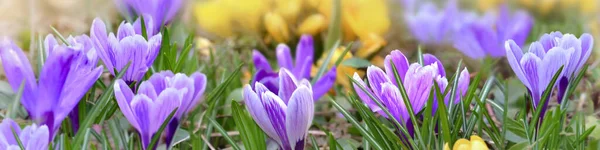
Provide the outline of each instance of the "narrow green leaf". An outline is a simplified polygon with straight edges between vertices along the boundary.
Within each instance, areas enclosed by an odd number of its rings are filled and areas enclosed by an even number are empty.
[[[333,104],[333,106],[341,112],[348,121],[354,125],[354,127],[356,127],[363,136],[363,138],[364,138],[371,143],[374,148],[379,150],[384,149],[377,143],[379,142],[375,141],[373,137],[369,134],[370,132],[368,131],[360,125],[360,123],[351,115],[331,97],[328,97],[329,101]]]
[[[21,102],[21,100],[23,93],[25,84],[25,80],[24,79],[21,83],[14,99],[13,102],[12,106],[7,110],[7,115],[5,115],[9,118],[16,118],[17,111],[19,106]]]
[[[248,114],[237,102],[233,101],[231,102],[232,114],[233,118],[237,128],[240,133],[240,136],[245,148],[248,149],[266,149],[265,136],[263,132]]]
[[[319,150],[318,144],[316,140],[313,135],[309,135],[311,142],[311,143],[313,150]],[[330,150],[333,150],[331,146],[331,143],[330,146]],[[335,148],[335,145],[332,147]]]
[[[17,134],[13,126],[11,124],[10,129],[11,127],[11,131],[15,140],[16,140],[21,150],[25,150],[24,146],[20,138]]]
[[[341,41],[342,34],[341,27],[341,4],[340,0],[334,0],[332,3],[331,15],[331,19],[329,23],[328,31],[327,36],[325,42],[325,47],[323,47],[327,50],[334,50],[337,46],[339,42],[340,41]],[[329,61],[324,61],[327,62]]]
[[[58,37],[65,45],[70,46],[70,44],[60,33],[57,29],[51,26],[50,27],[53,31],[56,36],[58,36]]]
[[[208,118],[209,122],[215,126],[218,132],[219,131],[221,133],[226,140],[231,145],[234,150],[241,150],[241,149],[233,139],[228,135],[226,130],[213,119],[212,118]]]
[[[89,140],[90,128],[87,128],[85,131],[84,137],[84,141],[82,142],[84,142],[81,148],[81,150],[85,150],[87,149]]]
[[[145,19],[144,19],[143,15],[140,15],[140,19],[141,23],[140,21],[142,35],[144,38],[144,39],[148,40],[147,30],[146,25]],[[163,6],[158,6],[161,7]]]

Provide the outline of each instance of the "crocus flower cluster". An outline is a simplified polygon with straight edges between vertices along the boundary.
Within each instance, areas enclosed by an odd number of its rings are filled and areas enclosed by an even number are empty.
[[[300,40],[299,44],[297,45],[295,59],[295,63],[293,62],[290,49],[287,45],[281,44],[277,46],[277,60],[280,67],[290,70],[298,79],[310,79],[311,72],[314,56],[313,38],[308,35],[303,35]],[[255,50],[253,53],[253,61],[257,71],[252,82],[254,87],[257,82],[259,82],[269,89],[269,90],[275,92],[284,85],[278,84],[278,74],[271,67],[267,59],[259,52]],[[313,99],[316,101],[328,91],[334,84],[336,76],[336,68],[332,67],[329,71],[322,76],[313,86]]]
[[[254,88],[247,84],[244,88],[243,94],[248,110],[253,118],[259,126],[268,136],[279,144],[280,149],[289,150],[293,149],[300,150],[304,149],[304,147],[309,128],[312,122],[314,113],[313,90],[309,81],[305,79],[297,80],[295,76],[285,68],[281,68],[278,79],[280,87],[277,91],[270,91],[265,85],[260,82],[256,82]],[[278,94],[273,93],[278,91]]]
[[[412,34],[417,41],[422,44],[434,45],[449,44],[455,27],[460,21],[459,13],[458,9],[454,0],[448,2],[443,10],[438,10],[437,6],[433,3],[429,2],[424,4],[419,7],[418,12],[414,12],[410,9],[405,10],[405,19],[406,23]],[[404,2],[409,3],[409,0]]]
[[[559,85],[559,100],[561,100],[569,82],[573,77],[581,68],[589,56],[593,45],[593,40],[592,36],[588,34],[583,34],[578,40],[573,34],[566,34],[564,35],[559,32],[543,35],[540,41],[531,43],[527,52],[523,53],[522,49],[512,40],[506,41],[505,46],[508,61],[511,67],[517,76],[527,88],[532,99],[534,106],[539,107],[539,103],[542,99],[542,95],[548,85],[561,66],[564,66],[563,71],[559,73],[559,78],[555,86]],[[547,106],[547,102],[542,107],[542,113]]]
[[[409,113],[406,105],[411,105],[415,114],[423,110],[428,99],[431,91],[434,86],[433,84],[438,84],[442,93],[448,84],[444,69],[440,61],[434,56],[428,54],[424,55],[424,65],[416,63],[409,64],[405,56],[400,51],[396,50],[385,58],[385,71],[377,67],[372,66],[367,69],[367,78],[369,82],[369,86],[355,73],[353,77],[359,84],[354,84],[355,91],[363,102],[375,112],[389,118],[374,100],[380,101],[382,105],[389,111],[393,118],[404,123],[409,123]],[[459,75],[458,88],[455,94],[456,95],[455,102],[459,102],[461,97],[465,94],[469,83],[469,76],[468,72],[465,68]],[[410,104],[405,104],[397,84],[403,84],[409,99]],[[402,83],[397,83],[394,70],[393,71],[392,62],[395,67]],[[447,94],[444,100],[447,105],[450,99],[450,94]],[[366,91],[362,90],[359,85],[366,88]],[[371,99],[369,95],[374,96],[375,100]],[[435,109],[438,105],[434,105]]]
[[[524,43],[533,25],[533,18],[523,11],[517,11],[512,14],[509,12],[508,7],[501,7],[497,15],[490,12],[487,13],[483,16],[478,18],[473,14],[461,16],[469,19],[465,19],[467,23],[464,23],[459,27],[454,35],[454,39],[461,39],[454,42],[454,47],[469,57],[476,59],[481,59],[487,56],[496,57],[494,58],[506,56],[506,52],[501,48],[505,41],[510,39],[514,41],[517,45],[522,46]]]
[[[62,122],[99,77],[102,71],[102,67],[96,67],[97,63],[97,57],[95,52],[90,45],[89,37],[83,36],[67,39],[69,45],[65,44],[59,44],[51,35],[46,37],[45,42],[45,50],[47,57],[39,75],[39,80],[37,80],[33,72],[32,67],[22,50],[11,41],[6,38],[0,40],[0,56],[8,80],[12,88],[16,93],[23,84],[23,91],[21,102],[32,119],[43,125],[47,125],[49,129],[52,138]]]
[[[20,126],[10,118],[4,118],[0,124],[0,149],[7,150],[19,150],[21,149],[15,137],[15,133],[22,144],[24,149],[31,150],[43,150],[48,149],[48,140],[50,136],[48,128],[46,125],[39,126],[35,124],[28,126],[21,130]]]
[[[165,141],[168,145],[170,144],[174,134],[180,122],[187,113],[192,109],[199,103],[204,92],[206,87],[206,76],[203,74],[198,72],[194,73],[188,77],[184,74],[180,73],[174,74],[170,71],[163,71],[158,73],[153,74],[145,83],[146,85],[154,87],[155,93],[159,93],[164,90],[168,88],[187,89],[182,100],[178,110],[171,121],[168,125],[165,131],[166,138]]]
[[[98,54],[103,61],[108,70],[114,75],[116,74],[115,70],[120,72],[129,63],[131,63],[123,78],[125,82],[130,83],[140,81],[149,68],[150,68],[158,54],[161,45],[162,37],[160,33],[154,35],[148,34],[148,41],[143,37],[139,28],[139,26],[123,22],[120,24],[116,37],[114,33],[107,34],[106,27],[103,21],[97,18],[93,22],[90,33],[93,44]]]
[[[153,136],[157,136],[161,134],[157,132],[164,121],[170,121],[166,130],[167,144],[169,144],[182,117],[192,108],[197,104],[201,96],[204,92],[206,83],[206,77],[200,73],[195,73],[188,77],[184,74],[179,73],[175,74],[169,71],[164,71],[151,76],[149,80],[141,83],[136,95],[130,88],[124,80],[119,79],[114,86],[116,99],[121,110],[130,123],[138,132],[142,140],[143,147],[147,148]],[[172,120],[166,120],[173,110],[178,109]]]
[[[144,0],[115,0],[118,5],[124,5],[127,16],[133,13],[139,16],[143,15],[145,20],[152,19],[153,21],[147,29],[154,32],[158,32],[162,26],[171,22],[177,14],[185,0],[154,0],[150,1]]]

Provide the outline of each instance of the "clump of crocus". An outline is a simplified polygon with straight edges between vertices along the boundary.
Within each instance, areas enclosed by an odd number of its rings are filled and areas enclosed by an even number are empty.
[[[21,130],[20,126],[10,118],[4,118],[0,124],[0,149],[9,150],[17,150],[21,149],[15,135],[15,133],[22,144],[24,149],[29,150],[43,150],[48,149],[49,138],[50,136],[48,128],[46,125],[39,126],[35,124],[30,125]]]
[[[154,0],[150,1],[144,0],[117,0],[117,5],[122,5],[126,15],[131,15],[136,14],[140,16],[144,15],[144,19],[150,19],[154,20],[151,26],[149,26],[148,30],[152,30],[154,32],[158,32],[163,24],[165,25],[171,22],[177,14],[185,0]]]
[[[396,67],[396,70],[402,85],[404,86],[411,105],[415,114],[423,110],[429,97],[434,84],[438,84],[441,91],[443,93],[448,84],[445,73],[440,61],[432,55],[428,54],[424,55],[424,65],[414,63],[410,65],[404,55],[400,51],[396,50],[386,57],[385,62],[385,71],[377,67],[372,66],[367,69],[367,78],[369,82],[369,86],[355,73],[353,77],[358,83],[354,85],[355,90],[360,99],[369,107],[374,111],[388,118],[387,114],[379,106],[375,101],[379,101],[390,113],[392,117],[402,123],[411,124],[409,116],[409,112],[399,90],[392,64]],[[468,87],[469,81],[468,71],[465,69],[460,74],[456,93],[455,104],[464,95]],[[444,99],[447,105],[450,99],[450,93]],[[411,125],[407,125],[409,132],[413,131]],[[437,100],[434,104],[434,111],[437,107]],[[370,98],[369,94],[374,96],[375,100]],[[367,89],[362,90],[359,85]]]
[[[569,83],[580,71],[582,67],[588,59],[592,51],[594,38],[589,34],[582,34],[579,39],[571,34],[564,34],[564,35],[560,32],[553,32],[549,34],[545,34],[541,37],[539,41],[543,48],[544,52],[547,52],[551,49],[555,47],[560,47],[566,50],[571,51],[572,55],[568,59],[568,65],[565,65],[564,69],[565,73],[561,76],[557,82],[558,86],[558,102],[560,103],[567,89]]]
[[[304,35],[297,46],[294,64],[290,50],[290,49],[287,45],[283,44],[278,45],[277,50],[277,59],[279,67],[290,70],[298,79],[310,79],[311,72],[314,56],[313,38],[308,35]],[[271,92],[279,91],[282,85],[278,84],[278,74],[271,67],[267,59],[259,52],[255,50],[253,53],[253,62],[257,70],[252,83],[254,84],[259,82],[269,89]],[[336,77],[336,68],[333,67],[313,84],[313,95],[315,101],[328,92],[333,85]]]
[[[419,43],[426,44],[436,45],[447,44],[451,42],[450,40],[452,37],[454,25],[458,23],[460,18],[458,15],[459,12],[455,1],[448,1],[447,6],[442,10],[438,10],[434,3],[425,3],[419,7],[418,12],[414,13],[409,9],[405,9],[405,19],[407,26],[410,30],[413,36]]]
[[[455,142],[453,148],[451,149],[447,142],[444,146],[444,150],[484,150],[488,150],[489,149],[486,144],[484,140],[480,137],[476,135],[472,135],[469,140],[461,138]]]
[[[497,16],[490,12],[487,13],[483,16],[478,18],[473,14],[465,14],[460,17],[471,19],[465,19],[465,22],[459,27],[454,35],[454,39],[461,39],[454,42],[454,47],[469,57],[476,59],[481,59],[487,56],[490,56],[496,58],[505,56],[506,54],[502,47],[505,41],[510,39],[520,46],[524,45],[526,39],[533,25],[533,18],[523,11],[517,11],[511,14],[506,6],[504,6],[499,9]]]
[[[309,81],[305,79],[297,80],[295,76],[285,68],[281,68],[278,79],[280,87],[277,91],[271,91],[260,82],[256,82],[254,88],[246,84],[243,94],[247,108],[251,115],[259,126],[268,136],[279,144],[280,149],[293,149],[302,150],[304,147],[309,128],[312,122],[314,113],[313,91]],[[276,95],[274,92],[278,92]]]
[[[162,71],[154,74],[146,81],[148,85],[152,85],[155,93],[159,93],[164,90],[168,88],[183,89],[187,89],[182,99],[181,104],[177,112],[169,123],[165,130],[165,134],[166,136],[165,141],[167,145],[170,145],[176,130],[183,117],[199,103],[201,102],[202,98],[201,98],[205,90],[206,86],[206,76],[199,72],[194,73],[188,77],[184,74],[180,73],[174,74],[170,71]]]
[[[116,99],[121,110],[124,115],[133,127],[138,130],[144,147],[147,148],[153,136],[160,136],[161,133],[156,133],[164,121],[169,121],[166,131],[166,141],[169,145],[179,124],[184,115],[199,102],[201,96],[204,92],[206,83],[206,77],[202,74],[197,72],[189,76],[180,73],[174,74],[168,70],[152,75],[148,81],[142,81],[136,95],[123,80],[119,79],[114,86]],[[171,112],[178,108],[172,119],[173,120],[166,120]]]
[[[22,84],[23,88],[21,102],[32,119],[43,125],[47,125],[49,129],[52,138],[62,122],[99,77],[102,71],[102,67],[96,67],[96,54],[86,46],[86,37],[69,38],[69,45],[64,44],[58,44],[52,36],[48,36],[45,41],[46,45],[45,49],[47,57],[39,75],[39,80],[37,80],[28,59],[20,48],[7,38],[0,39],[0,55],[6,76],[12,88],[15,92],[19,90]]]
[[[510,40],[505,42],[505,47],[508,61],[512,69],[528,90],[535,108],[538,109],[541,101],[543,92],[544,92],[555,74],[559,73],[561,77],[567,74],[568,66],[570,66],[570,59],[574,57],[571,56],[578,54],[571,48],[566,49],[560,46],[551,48],[546,50],[541,42],[534,42],[530,44],[529,49],[525,54],[522,50],[513,40]],[[542,104],[542,113],[544,113],[548,103],[547,100],[546,103]],[[562,72],[558,72],[561,66],[565,66]],[[557,85],[555,84],[552,88],[550,91]],[[551,97],[549,95],[546,100]]]
[[[138,27],[128,23],[122,22],[118,29],[117,35],[113,34],[114,33],[107,34],[106,27],[103,21],[97,18],[93,22],[90,31],[91,38],[94,46],[98,54],[111,74],[116,75],[115,70],[119,72],[129,63],[131,63],[129,67],[124,74],[123,79],[125,82],[130,83],[140,81],[144,75],[152,65],[158,54],[161,45],[162,37],[160,33],[154,35],[148,34],[148,41],[142,36],[141,31]]]

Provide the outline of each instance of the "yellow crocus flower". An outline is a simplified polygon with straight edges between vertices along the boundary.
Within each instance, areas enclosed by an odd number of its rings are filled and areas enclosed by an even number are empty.
[[[347,75],[353,75],[356,71],[361,77],[364,73],[350,66],[349,66],[341,64],[336,68],[336,83],[341,85],[347,90],[351,90],[351,82],[348,77]],[[328,67],[332,67],[341,56],[342,61],[343,60],[347,60],[353,57],[353,55],[349,52],[345,55],[342,57],[343,52],[347,49],[343,46],[339,46],[341,47],[336,48],[332,55],[332,56],[328,65]],[[313,66],[312,73],[313,77],[317,73],[318,69],[324,62],[326,58],[326,56],[322,56],[317,63],[318,66]]]
[[[327,28],[327,23],[325,19],[324,15],[320,14],[313,14],[308,17],[299,25],[298,30],[298,35],[307,34],[315,35]]]
[[[275,12],[282,16],[287,23],[290,24],[295,24],[298,16],[302,9],[302,1],[300,0],[275,0]]]
[[[270,36],[272,36],[276,41],[280,43],[284,43],[288,41],[290,36],[289,33],[287,25],[283,18],[283,17],[276,13],[275,13],[270,12],[265,15],[264,22],[265,27],[266,25],[266,29]]]
[[[261,19],[266,11],[268,10],[268,0],[245,0],[241,1],[233,0],[211,0],[213,1],[197,2],[194,7],[194,15],[199,24],[204,30],[222,37],[232,36],[235,31],[246,32],[253,32],[258,33],[260,28]]]
[[[472,140],[462,139],[462,138],[456,141],[452,149],[453,150],[489,150],[484,140],[478,136],[477,135],[473,135],[469,138]],[[444,147],[444,150],[450,150],[448,143],[446,143]]]

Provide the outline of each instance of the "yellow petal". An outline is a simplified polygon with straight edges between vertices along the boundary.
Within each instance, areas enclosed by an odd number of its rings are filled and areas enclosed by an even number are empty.
[[[232,35],[232,29],[230,21],[231,18],[229,9],[223,9],[224,3],[217,1],[208,1],[206,2],[199,2],[194,5],[194,15],[198,23],[201,27],[203,29],[210,33],[215,34],[222,37],[226,37]],[[220,15],[213,15],[218,14]]]
[[[358,50],[356,55],[361,58],[366,58],[378,51],[381,48],[386,44],[386,41],[380,36],[376,34],[372,33],[373,34],[369,34],[365,37],[361,37],[362,47]]]
[[[298,15],[301,11],[302,5],[302,1],[300,0],[277,0],[276,2],[275,0],[276,6],[276,13],[280,14],[288,24],[294,24],[296,23],[296,19]]]
[[[223,0],[227,5],[227,7],[222,9],[228,9],[232,12],[233,24],[245,31],[248,31],[258,33],[260,28],[261,19],[266,11],[270,9],[268,8],[269,0],[241,0],[243,1],[235,0]],[[220,16],[220,14],[212,14],[216,16]]]
[[[456,141],[453,147],[453,150],[471,150],[471,145],[470,141],[469,141],[465,139],[460,139]]]
[[[445,142],[443,150],[450,150],[449,145],[450,144],[446,143]]]
[[[308,34],[315,35],[317,34],[327,27],[327,23],[325,20],[325,19],[324,15],[320,14],[313,14],[305,19],[300,25],[298,29],[298,31],[299,35],[304,34]]]
[[[478,136],[476,135],[472,135],[471,138],[471,148],[475,150],[488,150],[488,148],[484,140]]]
[[[279,14],[270,12],[266,14],[264,19],[264,23],[269,34],[271,36],[278,42],[280,43],[284,43],[288,41],[289,37],[290,37],[287,25],[284,20]]]

